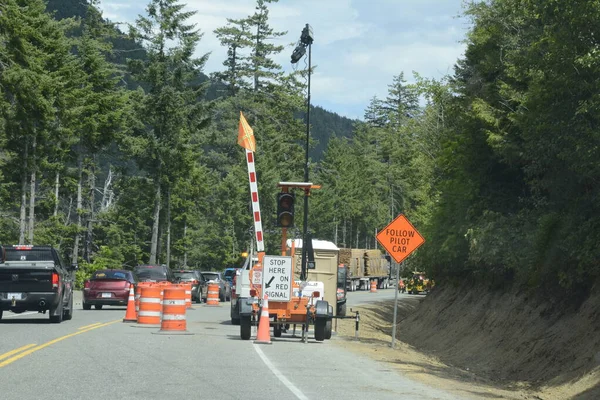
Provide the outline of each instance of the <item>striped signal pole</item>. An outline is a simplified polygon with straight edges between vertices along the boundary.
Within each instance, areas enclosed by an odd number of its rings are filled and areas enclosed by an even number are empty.
[[[238,144],[245,148],[252,204],[252,211],[256,240],[257,251],[259,254],[259,261],[262,262],[260,254],[264,251],[264,240],[261,217],[258,194],[256,173],[254,159],[254,153],[256,149],[256,143],[252,128],[250,126],[240,110],[240,120],[238,130]]]
[[[252,206],[253,217],[256,240],[257,252],[264,252],[264,241],[259,201],[255,168],[254,157],[254,153],[246,148],[246,158],[248,169]]]

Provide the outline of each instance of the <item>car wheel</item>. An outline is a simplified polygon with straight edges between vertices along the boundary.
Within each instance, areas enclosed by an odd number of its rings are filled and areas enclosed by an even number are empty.
[[[72,319],[73,311],[73,297],[72,294],[69,303],[68,309],[64,310],[63,320],[70,320]]]
[[[58,306],[54,309],[50,309],[49,312],[49,318],[51,323],[61,323],[63,319],[64,307],[62,301],[60,301]],[[58,315],[53,315],[53,314],[57,314]]]
[[[82,308],[85,310],[91,310],[91,304],[85,303],[85,302],[82,304]]]
[[[100,310],[104,307],[102,306],[104,305],[98,304],[94,306],[96,310]]]

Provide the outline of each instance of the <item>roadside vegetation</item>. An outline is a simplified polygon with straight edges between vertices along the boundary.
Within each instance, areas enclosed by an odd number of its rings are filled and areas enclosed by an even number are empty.
[[[53,18],[42,0],[5,0],[0,9],[0,243],[54,244],[70,260],[81,264],[80,279],[94,269],[151,262],[208,269],[234,265],[250,242],[252,227],[244,155],[235,141],[240,109],[246,115],[256,134],[259,191],[268,253],[277,254],[280,237],[274,223],[277,181],[302,181],[305,95],[306,71],[287,73],[273,61],[273,55],[292,49],[274,45],[271,39],[284,35],[269,26],[269,0],[257,0],[255,13],[208,33],[191,24],[185,4],[173,0],[151,1],[145,13],[123,33],[102,17],[96,1],[89,2],[81,18]],[[596,27],[600,12],[596,1],[494,0],[468,3],[463,12],[472,19],[465,52],[452,75],[438,81],[397,71],[385,99],[373,98],[361,122],[356,122],[351,133],[334,134],[312,147],[324,150],[311,166],[311,180],[324,186],[311,197],[310,227],[314,237],[334,241],[341,247],[376,248],[375,233],[400,212],[406,214],[428,241],[404,267],[425,271],[438,282],[486,282],[498,288],[514,284],[584,299],[600,273],[600,131],[598,127],[600,104],[600,53]],[[216,35],[229,52],[221,70],[208,78],[203,73],[202,35]],[[297,202],[297,221],[301,221],[302,202]],[[319,129],[340,133],[333,124]]]

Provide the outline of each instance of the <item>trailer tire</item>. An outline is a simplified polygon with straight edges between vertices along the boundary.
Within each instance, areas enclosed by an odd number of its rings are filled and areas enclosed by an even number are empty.
[[[251,320],[250,316],[242,316],[240,319],[240,338],[243,340],[249,340],[251,335]]]
[[[314,330],[314,334],[316,342],[317,341],[324,341],[326,336],[326,324],[327,320],[324,318],[317,318],[315,321]]]
[[[282,336],[282,325],[278,324],[275,324],[273,327],[273,333],[274,337],[278,337],[278,338]]]
[[[327,320],[325,327],[325,339],[329,340],[330,338],[331,340],[332,332],[332,320]]]

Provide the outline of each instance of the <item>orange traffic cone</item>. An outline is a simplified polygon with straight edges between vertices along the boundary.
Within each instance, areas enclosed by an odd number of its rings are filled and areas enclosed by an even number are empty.
[[[270,323],[268,307],[268,296],[265,294],[262,309],[259,321],[259,325],[256,339],[253,343],[264,344],[271,344],[270,335]]]
[[[133,284],[130,284],[129,298],[128,301],[126,313],[125,317],[122,322],[137,322],[137,318],[135,306],[134,289],[134,288]]]

